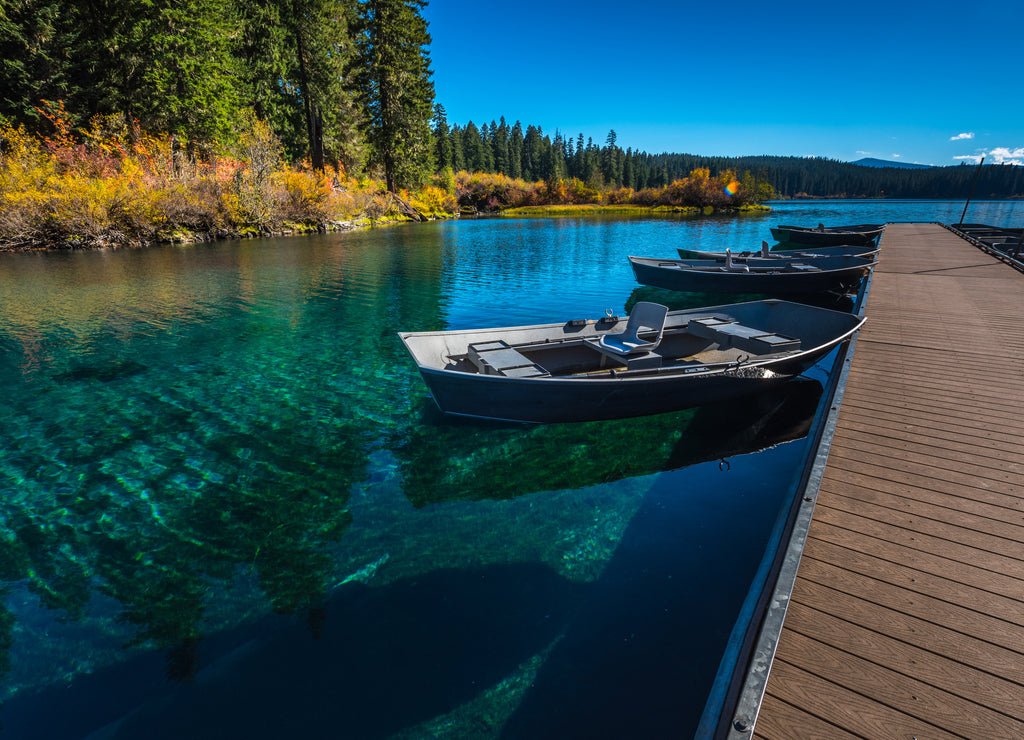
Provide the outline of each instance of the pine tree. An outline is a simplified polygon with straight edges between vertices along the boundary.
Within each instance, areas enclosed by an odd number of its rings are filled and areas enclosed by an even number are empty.
[[[632,149],[628,148],[625,154],[623,164],[622,186],[627,188],[636,189],[636,176],[634,166],[634,155]]]
[[[24,0],[20,2],[0,2],[0,116],[15,122],[35,126],[42,120],[35,107],[42,100],[63,100],[77,125],[85,124],[85,117],[78,112],[83,108],[71,99],[77,97],[76,72],[79,15],[77,9],[57,0]]]
[[[492,121],[491,128],[494,158],[494,171],[507,175],[511,172],[509,142],[510,130],[503,115],[500,120],[500,124],[496,124]]]
[[[95,95],[94,112],[125,114],[140,120],[144,129],[182,135],[192,143],[211,143],[225,137],[235,121],[239,105],[239,69],[232,53],[232,44],[237,34],[221,0],[95,0],[82,15],[82,44],[79,50],[89,61]]]
[[[485,123],[481,126],[480,133],[481,140],[480,157],[479,165],[477,169],[482,172],[489,173],[494,172],[493,139],[491,128]]]
[[[434,166],[435,172],[440,172],[448,168],[454,168],[453,153],[453,144],[446,116],[446,111],[443,105],[435,104],[432,122]]]
[[[354,169],[361,159],[357,130],[357,115],[351,93],[344,88],[342,82],[347,61],[352,52],[348,31],[349,24],[353,21],[353,8],[344,0],[292,0],[288,31],[294,44],[294,67],[305,120],[307,151],[314,169],[323,171],[326,154],[336,161],[341,160],[347,169]]]
[[[429,66],[429,36],[427,24],[420,13],[427,0],[362,0],[359,4],[359,17],[353,28],[356,39],[356,54],[353,67],[353,82],[366,112],[364,131],[372,150],[370,161],[383,169],[388,191],[394,192],[400,187],[416,186],[426,178],[430,165],[430,124],[434,95]]]
[[[542,136],[542,131],[539,127],[528,125],[524,138],[522,157],[522,177],[528,181],[534,181],[541,179],[543,151]]]
[[[524,139],[523,130],[520,122],[517,120],[511,130],[509,140],[509,153],[510,167],[509,176],[516,179],[523,178],[522,160]]]
[[[458,172],[468,169],[464,152],[464,138],[463,131],[456,123],[451,128],[452,166],[453,171]]]
[[[483,139],[480,131],[476,125],[470,120],[462,132],[462,143],[466,169],[471,172],[482,172],[484,164],[483,144]]]

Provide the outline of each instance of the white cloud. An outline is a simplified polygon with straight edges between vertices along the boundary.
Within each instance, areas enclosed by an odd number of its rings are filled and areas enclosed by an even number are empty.
[[[1006,147],[997,147],[988,152],[987,157],[992,164],[1001,164],[1024,165],[1024,147],[1020,147],[1012,150]]]
[[[970,139],[974,138],[974,132],[964,132],[951,137],[949,141],[954,141]]]
[[[892,157],[897,159],[901,157],[903,155],[895,153],[891,155]]]
[[[979,154],[956,156],[952,159],[971,161],[977,164],[984,157],[987,163],[992,164],[1002,164],[1024,166],[1024,147],[1013,149],[1006,147],[998,147],[988,151],[981,150]]]

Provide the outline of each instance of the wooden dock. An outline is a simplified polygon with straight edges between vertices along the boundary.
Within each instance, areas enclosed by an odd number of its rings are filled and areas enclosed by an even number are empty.
[[[767,740],[869,738],[1024,738],[1024,275],[936,224],[894,224],[887,226],[866,306],[867,321],[858,338],[798,571],[753,733]]]

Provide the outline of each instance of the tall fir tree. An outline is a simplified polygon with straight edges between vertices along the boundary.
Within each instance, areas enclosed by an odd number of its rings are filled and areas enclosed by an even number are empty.
[[[239,67],[232,53],[238,34],[222,0],[89,0],[87,12],[82,13],[82,43],[79,50],[88,60],[95,94],[94,113],[123,113],[140,121],[144,129],[181,135],[194,144],[207,145],[224,138],[230,131],[239,107]]]
[[[232,0],[236,3],[241,37],[236,52],[243,61],[246,104],[254,109],[258,117],[268,121],[285,146],[289,159],[308,158],[315,169],[322,169],[328,161],[351,173],[361,168],[363,155],[358,124],[360,116],[352,91],[343,84],[346,65],[353,52],[349,29],[355,10],[355,0]]]
[[[500,120],[500,124],[495,124],[492,120],[491,129],[493,146],[494,162],[494,171],[507,175],[511,172],[509,158],[509,143],[510,129],[503,115]]]
[[[464,152],[464,131],[455,123],[451,129],[452,167],[453,171],[458,172],[468,169]]]
[[[431,159],[431,136],[430,125],[434,96],[428,47],[431,40],[421,11],[427,4],[426,0],[361,0],[358,9],[358,18],[353,28],[356,41],[352,80],[365,111],[363,130],[371,149],[369,162],[382,168],[388,191],[395,193],[399,187],[418,186],[429,174]]]
[[[357,128],[358,119],[352,93],[343,86],[344,72],[353,50],[350,42],[349,25],[354,19],[354,6],[351,0],[291,0],[290,31],[294,41],[295,66],[306,126],[307,152],[314,169],[324,170],[325,155],[350,171],[362,163]]]
[[[34,128],[42,119],[36,108],[41,100],[63,100],[79,126],[85,122],[88,112],[78,101],[81,83],[89,81],[80,79],[78,47],[80,16],[76,8],[58,0],[22,0],[18,2],[4,2],[0,0],[0,115],[14,123],[26,124]]]
[[[469,121],[466,126],[462,131],[462,145],[466,169],[472,172],[480,172],[484,171],[483,137],[479,129],[473,121]]]
[[[518,179],[523,177],[522,162],[522,157],[524,138],[523,130],[520,121],[517,120],[511,129],[509,141],[509,161],[510,171],[508,174],[513,178]]]
[[[454,164],[453,159],[453,143],[446,116],[446,110],[442,104],[434,104],[432,123],[433,143],[434,169],[438,173],[448,168],[452,168]]]

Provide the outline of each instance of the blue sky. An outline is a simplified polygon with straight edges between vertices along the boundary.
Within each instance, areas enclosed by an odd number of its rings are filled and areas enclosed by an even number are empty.
[[[436,101],[446,107],[449,124],[488,123],[501,117],[575,139],[581,132],[603,146],[610,129],[616,132],[618,146],[635,150],[729,156],[753,155],[818,156],[852,162],[863,157],[938,165],[976,162],[983,153],[987,163],[1024,162],[1024,0],[886,0],[798,2],[701,1],[515,0],[511,2],[432,0],[422,13],[429,23]]]

